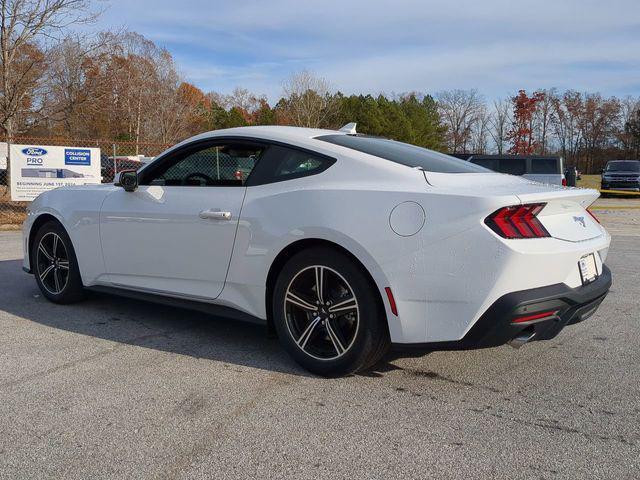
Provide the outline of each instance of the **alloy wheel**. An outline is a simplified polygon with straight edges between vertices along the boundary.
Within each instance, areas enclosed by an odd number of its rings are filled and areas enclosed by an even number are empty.
[[[321,360],[334,360],[347,353],[355,341],[360,323],[358,302],[353,290],[345,278],[336,271],[326,266],[316,265],[304,268],[295,275],[288,285],[284,301],[284,310],[287,328],[298,347],[309,356]]]
[[[36,260],[37,266],[37,273],[41,283],[48,292],[54,295],[58,295],[64,291],[69,279],[69,258],[67,250],[60,236],[54,232],[47,232],[39,241]]]

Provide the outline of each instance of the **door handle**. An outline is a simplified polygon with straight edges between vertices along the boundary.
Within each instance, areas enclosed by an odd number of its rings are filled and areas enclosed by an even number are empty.
[[[208,210],[204,210],[199,213],[199,217],[203,219],[229,220],[232,218],[231,212],[219,211]]]

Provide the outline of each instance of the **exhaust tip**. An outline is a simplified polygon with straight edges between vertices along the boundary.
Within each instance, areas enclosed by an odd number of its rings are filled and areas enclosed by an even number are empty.
[[[508,344],[513,348],[517,349],[532,340],[536,336],[535,330],[531,329],[526,329],[518,334],[518,335],[509,341]]]

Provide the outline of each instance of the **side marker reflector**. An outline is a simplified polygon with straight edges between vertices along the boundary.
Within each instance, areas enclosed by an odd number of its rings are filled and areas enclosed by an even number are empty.
[[[393,296],[393,294],[390,287],[385,287],[385,291],[387,295],[389,303],[392,313],[396,316],[398,316],[397,308],[395,300]]]

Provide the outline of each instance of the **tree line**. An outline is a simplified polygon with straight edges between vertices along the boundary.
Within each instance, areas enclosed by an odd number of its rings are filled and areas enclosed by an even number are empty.
[[[284,82],[280,99],[271,105],[266,97],[239,87],[229,94],[205,92],[182,78],[171,54],[135,32],[104,32],[91,36],[69,34],[70,25],[92,21],[96,14],[89,0],[0,0],[0,128],[5,137],[34,136],[78,139],[109,139],[133,142],[143,154],[144,143],[151,142],[170,144],[206,130],[249,125],[291,125],[309,127],[336,128],[349,122],[358,122],[358,132],[386,137],[450,153],[473,153],[558,154],[563,156],[567,165],[574,165],[584,172],[595,172],[610,158],[640,158],[640,98],[629,97],[620,98],[569,90],[543,89],[528,93],[522,90],[502,99],[488,100],[476,90],[452,90],[433,93],[411,92],[397,95],[373,94],[347,95],[334,89],[328,81],[306,71],[295,73]]]

